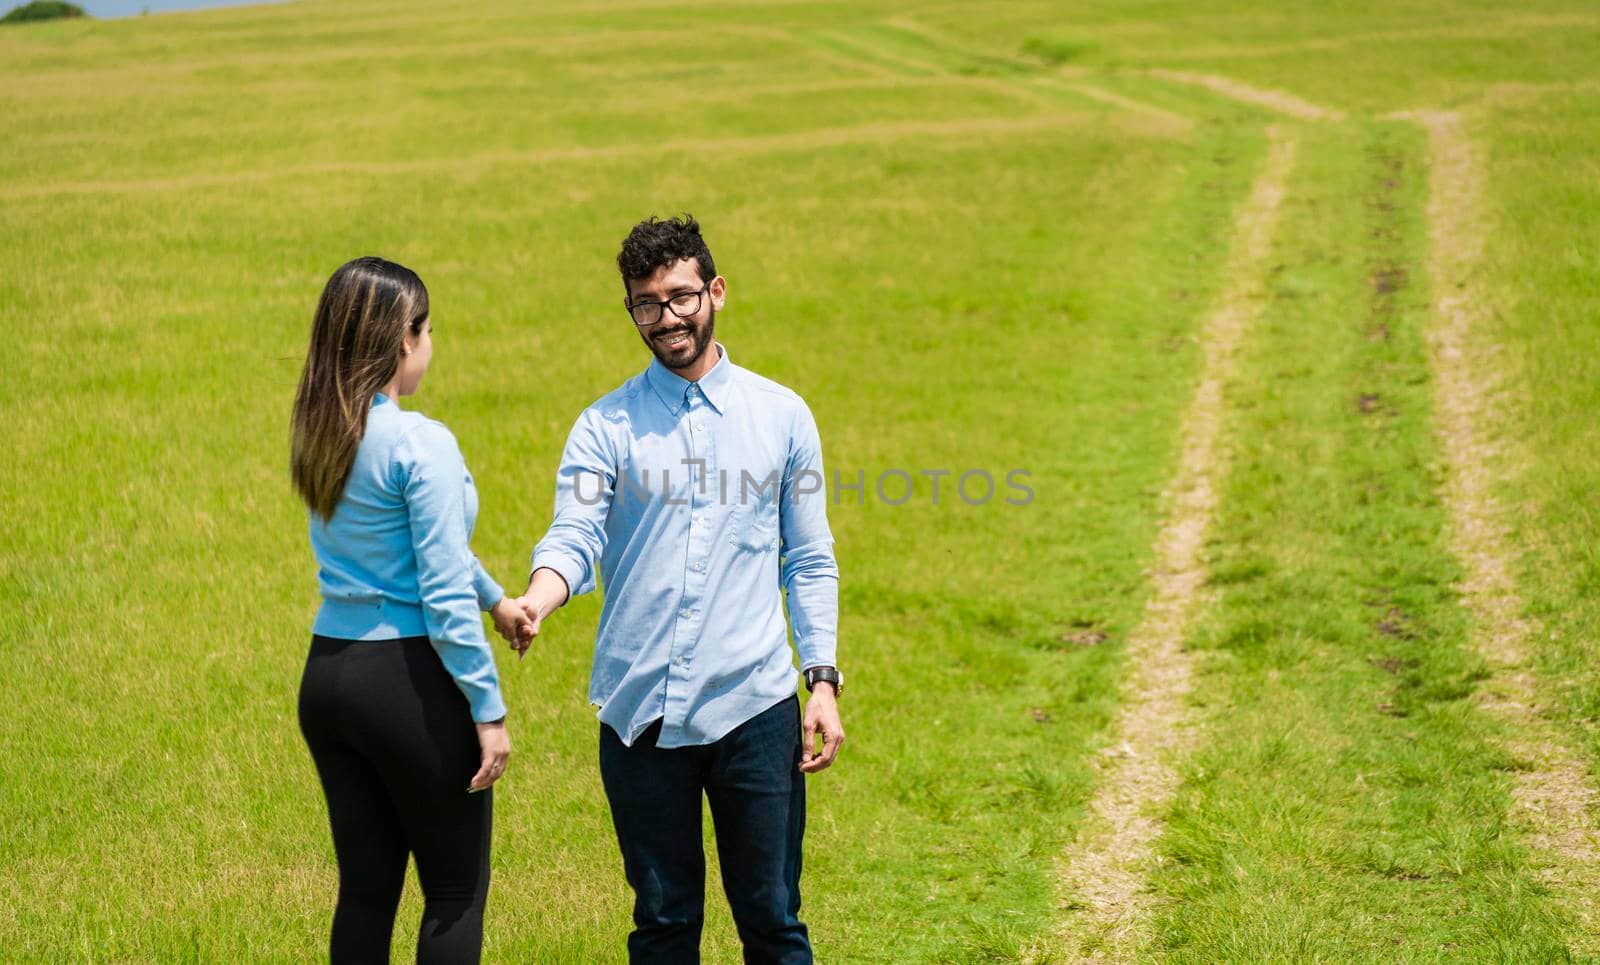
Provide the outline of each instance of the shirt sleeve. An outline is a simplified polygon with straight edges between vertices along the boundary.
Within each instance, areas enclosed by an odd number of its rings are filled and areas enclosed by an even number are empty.
[[[474,722],[496,721],[507,713],[499,689],[497,668],[484,633],[479,608],[481,570],[469,548],[465,514],[465,463],[453,435],[439,423],[427,422],[409,431],[396,446],[395,462],[408,512],[412,544],[417,566],[420,599],[430,640],[467,700]]]
[[[833,538],[826,518],[827,497],[820,438],[811,412],[802,403],[791,431],[790,450],[783,477],[780,510],[781,561],[780,581],[787,593],[788,607],[802,670],[818,666],[837,666],[838,581],[839,573],[833,550]]]
[[[491,609],[506,596],[503,589],[486,570],[474,554],[472,558],[474,588],[477,598],[478,609],[486,611]]]
[[[547,567],[562,575],[572,597],[592,591],[597,585],[596,570],[606,544],[605,526],[612,500],[616,478],[616,462],[599,413],[590,407],[579,418],[568,436],[557,475],[553,522],[532,553],[531,570]]]

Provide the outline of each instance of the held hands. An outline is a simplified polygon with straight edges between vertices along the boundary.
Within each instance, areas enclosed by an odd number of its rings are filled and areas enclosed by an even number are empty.
[[[517,650],[520,659],[538,631],[538,623],[530,618],[519,600],[505,596],[490,611],[497,632]]]
[[[514,623],[514,635],[501,632],[521,659],[541,629],[543,620],[552,612],[564,604],[568,597],[568,590],[565,580],[553,570],[541,567],[532,576],[527,590],[523,596],[509,602],[520,611],[520,619]]]
[[[843,742],[845,736],[838,709],[834,686],[831,682],[818,681],[806,704],[804,713],[802,758],[799,769],[807,773],[814,773],[825,769],[832,764]],[[819,734],[822,740],[822,748],[820,752],[816,750],[816,741]]]
[[[471,793],[486,790],[504,774],[511,749],[511,743],[503,718],[500,722],[475,724],[481,752],[480,768],[473,777],[467,790]]]

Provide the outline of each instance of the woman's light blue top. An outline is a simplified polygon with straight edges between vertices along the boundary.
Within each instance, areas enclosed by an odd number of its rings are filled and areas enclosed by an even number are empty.
[[[427,635],[467,699],[474,722],[494,721],[505,715],[495,662],[484,632],[480,611],[492,608],[505,594],[471,552],[469,541],[478,510],[477,494],[454,436],[441,423],[404,410],[381,393],[374,398],[346,486],[330,521],[310,513],[310,540],[319,565],[319,582],[323,603],[314,624],[314,633],[335,638],[372,641]]]

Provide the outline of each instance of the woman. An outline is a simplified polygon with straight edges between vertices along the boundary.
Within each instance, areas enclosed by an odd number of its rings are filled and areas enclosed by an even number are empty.
[[[342,265],[330,278],[320,299],[293,411],[292,477],[307,506],[322,598],[299,696],[299,718],[326,796],[341,881],[330,943],[331,960],[386,962],[408,856],[414,853],[426,903],[418,940],[418,962],[476,962],[480,953],[491,832],[492,784],[503,774],[510,749],[497,672],[478,611],[489,608],[501,633],[514,638],[527,619],[476,560],[468,547],[478,499],[454,438],[442,424],[399,408],[395,399],[414,393],[432,360],[428,294],[416,274],[395,263],[367,256]]]

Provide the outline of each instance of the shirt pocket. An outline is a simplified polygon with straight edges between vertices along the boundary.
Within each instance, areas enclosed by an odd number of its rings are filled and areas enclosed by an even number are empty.
[[[732,541],[736,548],[751,552],[764,552],[777,548],[779,535],[778,506],[776,500],[763,499],[741,507],[735,518]]]

